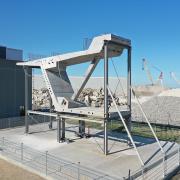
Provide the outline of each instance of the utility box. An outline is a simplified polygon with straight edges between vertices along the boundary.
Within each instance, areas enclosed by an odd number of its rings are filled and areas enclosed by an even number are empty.
[[[22,50],[16,50],[4,47],[0,47],[0,118],[15,117],[22,115],[22,109],[25,105],[25,93],[24,95],[25,89],[25,75],[24,70],[22,66],[16,66],[16,62],[22,61]],[[29,99],[29,106],[31,109],[32,93],[32,84],[31,71],[29,71],[29,93],[28,97]]]

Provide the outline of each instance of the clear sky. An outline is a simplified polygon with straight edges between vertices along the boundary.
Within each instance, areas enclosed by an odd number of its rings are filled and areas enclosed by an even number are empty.
[[[0,0],[0,44],[10,47],[24,49],[24,58],[26,58],[28,53],[41,54],[47,55],[53,52],[61,52],[59,53],[74,51],[83,49],[83,38],[90,38],[105,33],[113,33],[131,39],[132,43],[132,58],[133,82],[136,84],[149,82],[145,73],[142,69],[142,58],[146,58],[151,64],[156,66],[163,71],[165,83],[172,86],[177,86],[170,77],[169,72],[174,71],[180,80],[180,1],[178,0],[122,0],[35,0]],[[114,61],[120,75],[125,76],[126,69],[125,64],[125,55],[119,60]],[[78,76],[84,74],[86,65],[81,65],[75,68],[72,67],[68,70],[69,74]],[[101,76],[103,73],[102,63],[101,62],[93,76]],[[158,78],[159,72],[150,66],[154,79]],[[115,76],[111,63],[110,68],[110,75]]]

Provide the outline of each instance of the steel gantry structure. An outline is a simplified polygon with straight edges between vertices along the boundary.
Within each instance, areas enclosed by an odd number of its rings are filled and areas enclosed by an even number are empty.
[[[57,121],[57,139],[59,143],[65,140],[65,119],[73,119],[79,121],[79,133],[81,134],[85,133],[85,122],[88,121],[92,122],[96,122],[104,124],[104,154],[108,155],[108,140],[107,125],[110,120],[114,119],[118,119],[123,120],[125,126],[129,136],[131,136],[131,68],[131,41],[127,39],[111,34],[107,34],[98,36],[93,39],[88,49],[81,51],[59,55],[34,60],[17,63],[20,66],[24,66],[25,74],[25,87],[26,85],[25,92],[26,97],[25,108],[26,116],[33,114],[38,114],[52,116],[56,117]],[[109,85],[108,77],[109,79],[109,62],[110,58],[120,56],[124,50],[127,50],[127,107],[121,107],[109,108],[109,96],[112,95]],[[28,105],[28,68],[39,68],[42,70],[42,74],[51,97],[55,112],[51,113],[47,113],[38,111],[29,110]],[[83,103],[78,101],[78,98],[99,62],[102,58],[104,61],[104,108],[97,108],[89,107]],[[66,71],[66,67],[77,64],[84,63],[86,62],[90,62],[88,69],[87,69],[85,77],[78,91],[75,93],[72,87]],[[25,132],[28,133],[29,131],[29,125],[28,118],[25,118]],[[113,96],[110,97],[113,99]]]

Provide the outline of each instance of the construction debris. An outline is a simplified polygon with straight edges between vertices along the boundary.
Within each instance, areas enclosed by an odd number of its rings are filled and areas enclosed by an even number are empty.
[[[160,95],[150,96],[145,96],[142,93],[139,99],[147,116],[150,121],[150,122],[164,124],[180,125],[179,123],[180,115],[180,89],[173,89],[169,90],[166,90],[159,94]],[[95,107],[103,107],[104,103],[104,93],[103,88],[98,89],[86,88],[81,93],[78,99],[78,101],[83,102],[88,106]],[[50,97],[47,88],[43,88],[39,90],[33,88],[33,95],[32,99],[33,109],[45,109],[50,107]],[[133,120],[138,121],[145,121],[145,120],[140,111],[134,99],[132,99],[132,114]],[[123,105],[127,105],[127,101],[126,97],[119,97],[114,94],[115,95],[113,95],[116,101],[117,105],[121,106]],[[109,107],[114,105],[112,101],[110,96],[109,99]]]
[[[32,96],[32,109],[34,110],[41,109],[45,109],[50,107],[50,98],[48,90],[45,88],[43,88],[39,90],[35,89],[33,89]]]
[[[154,88],[154,92],[150,88],[151,95],[147,96],[147,94],[141,93],[143,94],[138,94],[140,95],[139,99],[146,114],[151,123],[156,123],[163,124],[180,125],[179,121],[180,117],[180,89],[166,89],[162,90],[161,88],[162,92],[157,90],[159,90],[155,85]],[[99,107],[103,106],[104,97],[104,93],[102,88],[98,90],[87,88],[89,89],[84,89],[79,98],[80,101],[85,102],[90,106]],[[142,121],[146,122],[140,110],[135,102],[136,102],[133,98],[132,101],[132,114],[133,120],[138,121]],[[116,101],[117,105],[121,106],[122,105],[127,105],[127,98],[125,97],[117,97],[115,94],[113,95]],[[113,104],[111,99],[109,96],[109,105],[113,107]]]
[[[79,101],[84,102],[87,106],[96,107],[102,107],[104,104],[104,93],[103,88],[98,89],[94,89],[89,88],[85,89],[81,92],[81,93],[78,99]],[[122,97],[117,97],[115,93],[114,95],[113,95],[117,105],[119,106],[124,105],[128,104],[127,103],[126,99]],[[113,103],[111,97],[109,96],[108,98],[109,102],[109,106],[113,106]]]
[[[80,95],[78,99],[78,101],[83,102],[88,106],[95,107],[102,107],[104,104],[104,93],[103,88],[97,89],[86,88],[85,90],[84,88]],[[50,97],[47,89],[45,88],[43,88],[39,90],[35,89],[33,89],[33,94],[32,99],[33,109],[42,109],[49,108],[50,106]],[[115,93],[114,96],[113,94],[114,98],[118,106],[126,105],[127,104],[126,97],[117,97]],[[109,106],[113,106],[113,103],[111,98],[109,95]]]

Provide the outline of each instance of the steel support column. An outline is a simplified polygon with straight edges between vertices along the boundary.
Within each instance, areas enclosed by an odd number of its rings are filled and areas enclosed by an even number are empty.
[[[61,128],[62,126],[62,131],[61,140],[64,141],[65,141],[65,118],[62,118],[62,122],[61,120],[62,124],[62,125]]]
[[[85,121],[79,120],[79,135],[84,136],[85,134]]]
[[[29,103],[28,99],[29,101],[29,84],[28,71],[28,67],[26,67],[28,66],[24,67],[25,77],[25,133],[29,133],[29,128],[28,115]]]
[[[49,129],[52,129],[53,123],[52,116],[50,116]],[[52,106],[52,99],[51,96],[49,101],[50,103],[50,113],[54,112],[53,111]]]
[[[127,57],[128,55],[127,64],[127,73],[128,71],[127,78],[127,103],[129,108],[130,114],[130,116],[127,120],[127,126],[130,132],[131,132],[131,47],[128,47],[127,50]]]
[[[109,113],[108,104],[108,44],[109,43],[105,42],[104,47],[104,154],[107,155],[108,153],[108,137],[107,126]]]
[[[60,144],[61,140],[61,118],[59,117],[56,118],[57,122],[57,142],[59,142]]]
[[[60,144],[60,142],[64,142],[65,140],[65,119],[60,117],[58,117],[57,120],[57,140]]]

